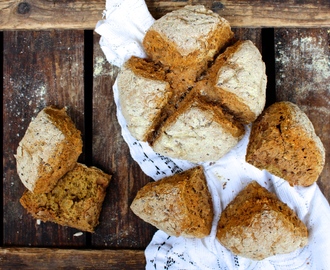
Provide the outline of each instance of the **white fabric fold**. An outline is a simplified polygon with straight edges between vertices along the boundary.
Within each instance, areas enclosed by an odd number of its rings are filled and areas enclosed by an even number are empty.
[[[246,134],[236,147],[218,161],[213,163],[202,163],[212,197],[215,215],[210,235],[202,239],[189,239],[181,237],[173,237],[160,230],[156,232],[152,240],[145,250],[146,262],[146,269],[264,269],[300,270],[305,269],[330,269],[330,209],[329,204],[316,183],[308,187],[292,187],[284,180],[265,171],[261,171],[245,162],[245,154],[249,136],[250,127],[246,125]],[[296,212],[298,216],[306,225],[309,231],[309,241],[308,245],[289,254],[278,255],[259,261],[255,261],[234,255],[219,243],[216,239],[216,227],[222,211],[248,183],[255,180],[270,191],[275,192],[279,199],[285,203]],[[148,10],[144,0],[107,0],[103,19],[97,23],[95,31],[100,34],[100,45],[109,63],[121,67],[123,63],[133,55],[144,58],[146,56],[142,46],[142,41],[145,34],[154,21]],[[147,143],[141,142],[132,137],[126,126],[126,122],[121,112],[116,81],[113,87],[115,102],[117,106],[117,115],[124,139],[128,145],[133,159],[139,164],[144,173],[156,180],[190,168],[197,165],[186,161],[172,159],[160,155],[154,152]]]

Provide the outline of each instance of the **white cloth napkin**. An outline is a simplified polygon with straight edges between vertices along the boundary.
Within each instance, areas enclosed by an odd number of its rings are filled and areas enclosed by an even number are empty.
[[[316,183],[309,187],[292,187],[283,179],[276,177],[265,171],[260,170],[245,162],[245,154],[249,135],[250,127],[246,126],[246,135],[235,148],[217,162],[213,163],[203,163],[209,188],[211,193],[215,212],[211,234],[203,239],[191,239],[169,236],[161,230],[157,231],[152,240],[145,250],[146,262],[146,269],[268,269],[318,269],[330,269],[330,208],[328,203]],[[255,261],[234,255],[219,243],[215,238],[217,223],[222,211],[251,180],[255,180],[270,191],[276,193],[279,199],[293,209],[308,228],[309,234],[309,245],[288,254],[272,256],[261,261]],[[142,39],[154,20],[150,14],[144,0],[107,0],[103,19],[97,23],[95,31],[101,35],[100,45],[108,61],[112,64],[121,67],[123,63],[133,55],[140,57],[146,57],[142,45]],[[132,156],[146,174],[156,180],[190,168],[197,165],[186,161],[170,159],[154,152],[148,145],[133,138],[127,129],[126,122],[122,114],[118,97],[117,82],[113,87],[115,102],[117,106],[117,115],[122,131],[122,135],[129,147]]]

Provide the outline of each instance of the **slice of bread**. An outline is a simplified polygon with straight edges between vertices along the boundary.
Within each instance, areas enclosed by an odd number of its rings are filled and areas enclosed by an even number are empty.
[[[121,110],[127,122],[127,126],[131,134],[137,139],[142,141],[146,141],[148,137],[156,128],[162,117],[162,109],[168,102],[171,97],[171,94],[169,85],[165,80],[165,71],[158,65],[146,60],[135,57],[131,57],[125,64],[121,70],[117,78]]]
[[[189,238],[202,238],[209,235],[211,229],[213,217],[213,208],[211,196],[208,189],[204,172],[202,167],[199,166],[172,176],[164,178],[156,182],[149,183],[140,190],[138,192],[131,205],[132,211],[143,220],[172,236],[181,236]]]
[[[17,172],[23,184],[31,191],[35,193],[45,193],[51,191],[61,177],[75,166],[79,156],[82,152],[82,140],[80,131],[75,126],[73,122],[67,114],[65,108],[59,110],[53,106],[49,106],[40,111],[36,117],[29,125],[24,136],[20,142],[15,156],[17,165]]]
[[[39,219],[45,222],[49,221],[54,222],[60,225],[72,227],[82,231],[93,232],[99,222],[99,218],[103,203],[106,193],[106,189],[110,181],[111,176],[94,167],[88,167],[78,162],[75,167],[61,178],[57,183],[51,192],[46,193],[36,194],[26,190],[19,201],[22,205],[34,218]]]
[[[290,102],[277,102],[268,107],[258,119],[253,123],[246,155],[246,161],[260,169],[264,169],[275,175],[288,181],[292,185],[308,186],[314,183],[318,178],[323,169],[325,162],[325,149],[320,139],[315,133],[314,127],[304,112],[296,105]]]
[[[264,108],[266,100],[266,91],[267,79],[265,71],[265,64],[262,60],[262,56],[256,46],[249,40],[238,41],[233,45],[227,48],[224,53],[220,54],[207,72],[207,75],[200,82],[205,86],[200,88],[201,94],[211,102],[215,102],[223,107],[243,123],[246,124],[252,122],[260,115]]]
[[[239,193],[235,199],[228,205],[222,213],[217,228],[217,238],[220,243],[235,254],[241,256],[255,260],[260,260],[278,254],[289,253],[306,245],[308,241],[308,233],[307,228],[304,224],[289,207],[278,199],[275,194],[271,193],[266,189],[260,186],[257,182],[253,181]]]

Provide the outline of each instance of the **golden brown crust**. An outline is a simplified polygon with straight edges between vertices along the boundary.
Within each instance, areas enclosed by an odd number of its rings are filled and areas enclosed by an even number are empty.
[[[217,14],[200,5],[194,6],[187,6],[167,14],[155,22],[148,30],[142,43],[149,59],[140,59],[133,57],[126,63],[118,77],[118,87],[122,111],[129,130],[136,139],[148,142],[155,152],[171,157],[196,162],[216,161],[236,145],[245,131],[243,125],[254,120],[263,108],[265,100],[265,90],[266,78],[264,65],[258,50],[251,41],[240,41],[229,47],[233,40],[233,33],[228,22]],[[219,73],[229,69],[235,78],[228,78],[229,85],[238,77],[239,90],[235,92],[235,87],[219,87]],[[125,79],[122,75],[129,69],[131,75],[129,79]],[[150,84],[137,83],[141,80],[145,81],[149,80]],[[163,84],[169,85],[165,91]],[[256,74],[252,74],[256,66]],[[206,142],[205,147],[200,146]],[[213,63],[219,53],[217,60]]]
[[[222,213],[218,224],[217,233],[217,239],[227,248],[235,254],[256,260],[260,260],[273,255],[291,252],[306,245],[308,241],[308,233],[307,228],[303,223],[289,207],[278,199],[275,194],[271,193],[254,181],[253,181],[237,195],[235,199],[228,205]]]
[[[72,227],[84,231],[93,232],[99,221],[99,216],[102,208],[102,204],[106,193],[106,189],[110,181],[111,176],[94,167],[88,167],[82,164],[77,163],[75,167],[59,180],[54,188],[51,192],[36,194],[26,190],[20,200],[22,205],[34,218],[39,219],[45,222],[49,221],[57,223],[60,225]]]
[[[316,135],[312,124],[306,115],[295,105],[289,102],[279,102],[268,107],[260,117],[253,124],[246,155],[246,161],[260,169],[268,170],[269,172],[286,180],[292,185],[309,186],[317,180],[324,166],[325,160],[325,153],[324,148],[320,140]]]
[[[164,113],[164,107],[166,107],[172,95],[169,84],[165,80],[165,72],[162,67],[145,59],[135,57],[131,57],[125,64],[118,76],[118,85],[121,110],[127,122],[127,126],[132,135],[137,139],[143,141],[147,141],[148,137],[158,128],[158,124],[167,116]]]
[[[208,189],[202,166],[199,166],[186,171],[160,180],[156,182],[149,183],[140,190],[131,204],[131,208],[134,213],[142,219],[167,233],[174,236],[194,237],[201,238],[209,235],[211,229],[213,217],[213,208],[211,196]]]
[[[17,164],[17,171],[24,185],[30,190],[36,193],[42,193],[49,192],[63,175],[74,167],[77,161],[79,156],[82,152],[82,140],[80,131],[75,126],[73,122],[66,112],[66,108],[58,109],[53,106],[50,106],[43,109],[30,124],[17,149],[17,153],[15,156]]]
[[[156,62],[160,62],[171,69],[178,70],[188,70],[192,68],[194,72],[191,78],[194,79],[200,75],[202,71],[206,69],[208,62],[213,60],[213,58],[233,37],[233,33],[228,22],[214,13],[206,9],[202,6],[187,6],[179,10],[174,11],[164,16],[155,22],[146,34],[143,41],[143,45],[149,57]]]
[[[193,87],[198,77],[207,69],[209,62],[213,61],[214,56],[224,47],[230,43],[234,35],[228,22],[211,11],[206,9],[202,6],[187,6],[183,8],[167,14],[155,22],[147,32],[144,38],[143,43],[144,48],[150,59],[157,63],[161,63],[167,71],[166,80],[171,84],[173,92],[173,103],[176,104],[188,89]]]
[[[220,107],[210,104],[202,102],[202,100],[192,96],[183,101],[177,111],[170,116],[159,131],[158,135],[154,140],[152,146],[156,152],[179,159],[184,159],[192,162],[209,161],[216,161],[229,151],[235,146],[242,137],[245,131],[243,125],[239,123],[226,114]]]
[[[232,114],[242,123],[247,124],[255,120],[262,111],[264,107],[265,103],[266,84],[267,80],[265,72],[265,65],[262,60],[260,52],[251,41],[247,40],[243,41],[239,40],[232,45],[226,48],[224,52],[218,56],[212,65],[207,71],[206,75],[201,81],[203,87],[200,87],[201,94],[211,102],[219,104]]]

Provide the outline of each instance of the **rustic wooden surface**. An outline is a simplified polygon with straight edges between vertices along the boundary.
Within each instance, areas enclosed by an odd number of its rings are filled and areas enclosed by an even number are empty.
[[[30,270],[69,269],[83,269],[98,270],[109,269],[113,270],[126,269],[135,269],[133,270],[145,269],[145,259],[143,251],[135,250],[85,250],[34,248],[5,248],[0,250],[0,269],[12,270],[21,269]]]
[[[326,27],[330,26],[330,4],[328,0],[315,1],[313,0],[303,0],[299,1],[287,0],[223,0],[219,1],[203,0],[177,0],[173,1],[157,0],[145,0],[152,14],[156,19],[168,12],[182,7],[188,4],[203,4],[214,11],[227,18],[232,26],[239,27]],[[105,0],[95,0],[85,1],[81,0],[65,1],[61,1],[29,0],[25,1],[9,0],[0,2],[0,29],[4,30],[17,29],[70,29],[94,29],[96,24],[100,19],[105,8]]]
[[[138,218],[130,211],[129,206],[138,189],[151,180],[140,169],[130,156],[128,148],[121,136],[111,89],[118,70],[107,62],[98,44],[99,36],[92,31],[78,30],[56,30],[42,31],[0,31],[0,61],[3,57],[2,75],[3,89],[3,183],[2,187],[3,211],[3,232],[1,236],[0,269],[42,269],[42,265],[60,269],[106,269],[143,269],[145,262],[143,251],[151,239],[156,229]],[[14,155],[18,144],[31,120],[44,106],[54,104],[60,107],[67,106],[69,114],[83,134],[84,148],[80,161],[89,165],[94,165],[113,175],[103,207],[99,225],[94,234],[87,233],[77,234],[78,230],[49,223],[38,223],[28,215],[18,202],[24,188],[16,173]],[[314,26],[324,17],[329,27],[329,1],[318,1],[317,9],[313,1],[300,1],[302,5],[292,1],[276,1],[277,9],[276,13],[271,13],[270,1],[236,1],[236,6],[245,7],[246,15],[242,25],[247,26],[253,20],[261,19],[258,26],[268,26],[272,28],[245,28],[235,25],[233,29],[238,39],[251,39],[261,51],[267,67],[268,82],[267,91],[267,106],[278,100],[289,100],[298,104],[310,118],[327,151],[326,165],[318,183],[326,198],[330,201],[330,174],[329,170],[330,136],[330,51],[330,28],[305,28]],[[27,3],[43,8],[33,8],[31,14],[27,13],[18,21],[14,10],[20,2],[12,1],[0,1],[0,29],[10,30],[48,28],[76,28],[73,24],[82,19],[78,17],[68,19],[67,13],[75,14],[78,1],[31,1]],[[235,1],[147,1],[148,6],[155,17],[189,3],[202,3],[220,13],[228,11]],[[293,7],[303,12],[319,9],[320,13],[316,21],[311,20],[313,13],[309,15],[310,24],[306,23],[298,29],[290,27],[300,20],[298,14],[288,22],[284,18],[293,11]],[[89,1],[85,9],[90,11],[78,28],[89,29],[95,27],[87,24],[96,19],[94,14],[101,12],[104,1]],[[63,14],[61,20],[51,26],[42,21],[59,13],[60,9]],[[7,25],[8,11],[11,15],[11,25]],[[269,15],[272,23],[262,25]],[[46,12],[50,5],[54,6],[53,12]],[[238,19],[228,14],[227,20]],[[44,8],[44,16],[33,12],[39,12]],[[262,5],[266,14],[260,15]],[[287,14],[279,15],[280,9]],[[236,17],[238,11],[232,11]],[[282,25],[290,28],[278,28]]]
[[[24,190],[17,175],[14,157],[18,143],[21,139],[31,119],[46,105],[52,104],[62,107],[67,106],[70,115],[78,128],[84,135],[84,79],[83,75],[84,65],[84,31],[43,31],[37,32],[10,31],[4,32],[3,71],[4,78],[3,107],[3,162],[4,166],[3,197],[4,210],[3,217],[3,245],[43,245],[47,246],[60,245],[80,246],[85,242],[84,237],[72,237],[74,230],[65,228],[49,223],[37,225],[35,220],[31,219],[23,209],[18,201]],[[84,161],[83,154],[79,161]]]
[[[326,149],[326,163],[318,182],[319,185],[329,202],[330,200],[330,29],[275,29],[275,39],[276,87],[276,96],[277,100],[288,100],[298,105],[308,116],[312,122],[316,131],[323,143]]]

